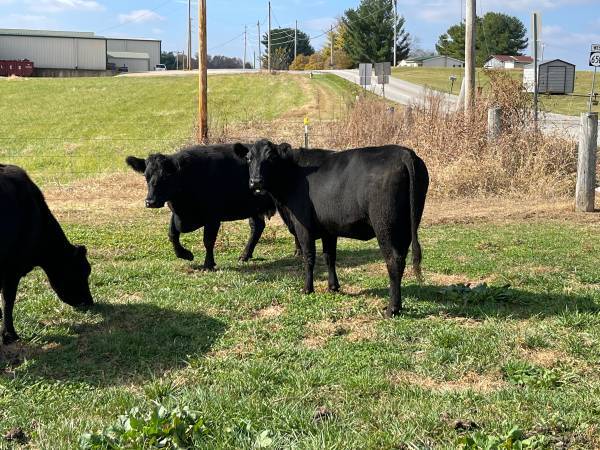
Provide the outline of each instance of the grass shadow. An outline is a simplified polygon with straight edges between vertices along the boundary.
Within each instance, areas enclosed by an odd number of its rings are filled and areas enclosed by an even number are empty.
[[[460,317],[476,319],[496,318],[505,319],[509,318],[524,319],[535,317],[543,318],[560,315],[568,311],[574,311],[592,313],[600,313],[600,306],[591,296],[571,294],[545,293],[532,292],[520,289],[508,288],[502,291],[506,295],[506,300],[488,299],[473,301],[466,297],[458,298],[445,292],[449,286],[437,285],[428,285],[408,284],[402,286],[402,295],[404,300],[408,297],[421,304],[414,306],[407,306],[405,301],[404,315],[415,319],[441,314],[452,317]],[[389,292],[387,288],[367,289],[358,294],[366,295],[389,299]]]
[[[28,362],[22,369],[32,376],[48,379],[79,381],[102,386],[125,384],[140,378],[153,377],[184,365],[186,360],[206,354],[227,328],[223,322],[199,312],[181,311],[163,308],[150,304],[135,304],[119,305],[100,303],[91,308],[90,314],[100,314],[103,318],[97,323],[70,326],[69,334],[48,335],[44,338],[51,343],[41,346],[24,343],[19,344]]]

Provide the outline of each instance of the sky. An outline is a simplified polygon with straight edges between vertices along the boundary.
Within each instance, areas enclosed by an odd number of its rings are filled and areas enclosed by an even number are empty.
[[[187,45],[187,0],[0,0],[0,28],[17,28],[86,31],[108,36],[140,37],[161,39],[163,50],[184,50]],[[579,69],[586,69],[591,43],[600,44],[600,0],[478,0],[477,11],[479,16],[491,10],[517,16],[529,29],[533,10],[542,13],[542,41],[544,45],[544,59],[560,58],[576,64]],[[242,57],[244,48],[244,26],[248,27],[248,58],[250,62],[258,46],[257,22],[261,22],[262,32],[267,28],[267,0],[207,0],[208,18],[208,53]],[[459,22],[464,15],[464,0],[398,0],[399,13],[406,19],[406,29],[420,49],[433,50],[438,37],[451,25]],[[300,29],[314,37],[322,34],[346,9],[356,7],[361,0],[272,0],[273,14],[273,26],[292,26],[297,19]],[[197,3],[192,3],[193,26],[197,27]],[[325,37],[313,39],[312,45],[318,49],[323,45]],[[194,33],[194,53],[196,48],[196,34]]]

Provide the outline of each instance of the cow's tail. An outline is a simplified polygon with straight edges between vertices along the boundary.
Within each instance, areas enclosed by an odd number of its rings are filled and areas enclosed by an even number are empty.
[[[409,174],[409,193],[410,215],[411,227],[412,257],[413,271],[418,281],[422,282],[422,272],[421,268],[422,256],[422,249],[418,237],[418,224],[416,210],[416,205],[415,174],[414,154],[410,153],[405,160],[405,164]]]

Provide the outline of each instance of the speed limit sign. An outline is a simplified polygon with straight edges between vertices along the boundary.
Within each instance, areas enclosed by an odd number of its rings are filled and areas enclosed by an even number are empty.
[[[591,52],[590,54],[589,65],[595,67],[600,67],[600,52]]]

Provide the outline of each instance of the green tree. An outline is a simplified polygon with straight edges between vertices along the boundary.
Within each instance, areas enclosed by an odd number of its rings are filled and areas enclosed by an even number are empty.
[[[161,54],[160,60],[161,64],[165,64],[166,68],[169,70],[175,70],[177,65],[176,60],[176,55],[172,52],[167,52],[163,51]]]
[[[343,48],[352,61],[356,65],[362,62],[369,62],[373,63],[393,60],[393,41],[394,21],[393,0],[362,0],[357,9],[347,9],[342,20],[344,25],[343,40]],[[405,20],[400,16],[397,26],[398,41],[395,50],[399,61],[407,57],[410,50],[410,36],[404,29]]]
[[[272,68],[278,70],[287,70],[294,59],[294,29],[288,28],[279,28],[271,30],[271,46]],[[297,38],[297,55],[311,56],[315,51],[310,42],[310,37],[304,32],[298,29]],[[263,63],[263,67],[267,68],[268,60],[268,31],[262,38],[262,44],[265,52],[262,57]],[[277,55],[277,65],[273,64],[275,55]]]
[[[524,24],[516,17],[500,13],[488,12],[483,18],[477,17],[476,22],[477,29],[476,38],[476,51],[477,55],[476,62],[478,66],[482,66],[493,54],[522,55],[521,51],[527,48],[528,41],[526,37],[527,31]],[[443,34],[439,38],[435,48],[439,54],[464,60],[465,35],[466,29],[464,22],[452,26]]]

